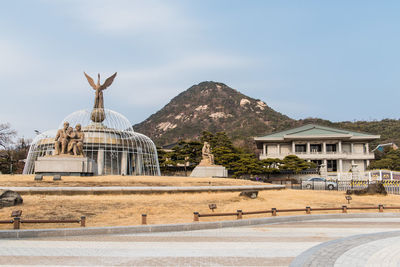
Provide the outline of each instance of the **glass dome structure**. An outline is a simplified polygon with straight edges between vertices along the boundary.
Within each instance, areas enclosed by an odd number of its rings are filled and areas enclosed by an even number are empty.
[[[64,122],[69,122],[70,126],[74,127],[79,123],[82,127],[82,131],[84,134],[83,149],[86,156],[94,161],[94,175],[160,175],[160,171],[156,147],[150,138],[134,131],[128,119],[119,113],[108,109],[88,110],[78,110],[64,118],[60,124],[59,129],[63,128]],[[40,134],[34,139],[30,148],[23,173],[26,174],[31,174],[35,173],[35,162],[38,157],[54,155],[54,142],[57,130],[51,130]],[[94,116],[100,116],[100,119],[93,119]]]

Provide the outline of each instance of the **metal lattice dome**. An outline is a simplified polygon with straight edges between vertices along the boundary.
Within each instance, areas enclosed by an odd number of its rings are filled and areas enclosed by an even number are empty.
[[[67,121],[73,128],[79,123],[82,127],[82,131],[84,135],[83,149],[86,157],[93,159],[96,165],[96,175],[160,175],[160,172],[156,147],[150,138],[133,130],[131,124],[128,119],[119,113],[108,109],[101,109],[101,112],[95,113],[97,110],[82,110],[74,112],[63,119],[59,128]],[[54,154],[54,141],[57,130],[51,130],[40,134],[33,140],[24,169],[24,174],[33,174],[35,165],[34,162],[40,157]],[[92,119],[96,115],[101,116],[101,119]]]

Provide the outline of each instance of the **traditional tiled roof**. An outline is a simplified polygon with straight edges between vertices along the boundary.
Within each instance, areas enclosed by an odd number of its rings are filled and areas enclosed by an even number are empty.
[[[311,137],[316,138],[321,137],[343,138],[377,139],[381,137],[378,135],[374,135],[346,130],[333,128],[314,124],[308,124],[303,126],[291,129],[284,131],[273,133],[265,136],[259,137],[255,137],[255,141],[262,140],[267,140],[292,138]]]

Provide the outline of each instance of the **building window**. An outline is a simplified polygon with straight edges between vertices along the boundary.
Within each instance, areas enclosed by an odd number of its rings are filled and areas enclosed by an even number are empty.
[[[296,144],[295,147],[295,152],[298,153],[305,153],[306,151],[306,145],[304,144]]]
[[[327,171],[330,172],[336,172],[337,170],[337,160],[327,160]]]
[[[311,143],[310,148],[311,153],[317,153],[322,152],[322,145],[320,144],[312,144]]]
[[[336,148],[337,145],[335,144],[326,144],[326,151],[329,152],[335,152],[337,151]]]

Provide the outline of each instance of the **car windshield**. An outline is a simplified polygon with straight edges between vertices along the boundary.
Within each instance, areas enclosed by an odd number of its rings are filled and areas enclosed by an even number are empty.
[[[311,178],[310,181],[325,181],[325,179],[321,178]]]

